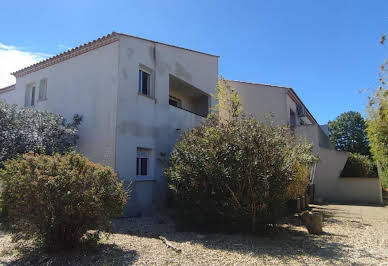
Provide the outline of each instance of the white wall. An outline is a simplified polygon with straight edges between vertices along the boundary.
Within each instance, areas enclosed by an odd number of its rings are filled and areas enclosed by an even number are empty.
[[[15,103],[17,98],[17,94],[15,89],[12,90],[4,92],[0,92],[0,101],[4,100],[5,101],[8,103]]]
[[[274,115],[273,119],[276,125],[287,125],[288,121],[288,117],[289,111],[287,108],[286,100],[286,96],[287,90],[284,88],[267,85],[246,83],[242,82],[228,80],[229,85],[236,89],[239,95],[243,110],[247,114],[253,115],[255,117],[260,120],[264,120],[265,116],[271,113]]]
[[[379,178],[357,177],[343,177],[335,180],[332,180],[333,184],[332,190],[327,194],[327,199],[334,202],[347,203],[353,203],[376,204],[383,204],[381,184]]]
[[[136,179],[136,153],[137,147],[153,149],[155,167],[151,174],[154,181],[150,181],[148,185],[153,187],[154,196],[151,202],[149,198],[145,198],[147,189],[144,182],[133,187],[133,198],[127,210],[127,214],[136,214],[142,209],[147,209],[151,203],[158,205],[162,205],[165,195],[167,185],[162,173],[163,167],[158,160],[161,152],[168,154],[172,148],[177,136],[185,129],[199,125],[202,118],[188,112],[169,105],[169,73],[173,75],[210,95],[214,90],[218,77],[218,57],[206,55],[152,42],[130,37],[122,36],[120,40],[120,55],[119,72],[120,78],[118,94],[116,156],[116,168],[120,177],[137,184]],[[155,100],[138,94],[138,77],[139,63],[152,70],[151,78],[154,79]]]
[[[118,42],[115,42],[40,70],[26,75],[17,79],[15,94],[9,98],[9,102],[23,106],[25,98],[25,89],[28,84],[34,82],[36,86],[35,99],[37,109],[47,110],[51,112],[61,114],[70,122],[74,114],[79,114],[83,116],[83,120],[79,132],[79,151],[84,154],[90,159],[97,162],[114,167],[115,145],[116,107],[118,80]],[[39,88],[39,83],[41,78],[47,78],[47,101],[38,102]]]

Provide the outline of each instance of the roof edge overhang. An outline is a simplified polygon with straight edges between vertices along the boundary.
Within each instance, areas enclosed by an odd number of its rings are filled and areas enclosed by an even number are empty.
[[[281,86],[268,84],[260,83],[249,82],[237,80],[225,80],[227,81],[243,83],[253,85],[260,85],[272,87],[281,88],[286,90],[291,99],[297,103],[302,105],[305,109],[307,112],[307,116],[313,124],[319,124],[298,96],[292,88],[290,87]]]
[[[101,47],[110,44],[119,40],[118,34],[114,32],[113,33],[106,35],[102,37],[69,50],[54,56],[46,59],[37,63],[12,73],[10,74],[17,78],[21,77],[30,73],[35,72],[42,69],[77,56],[86,53],[90,51]]]

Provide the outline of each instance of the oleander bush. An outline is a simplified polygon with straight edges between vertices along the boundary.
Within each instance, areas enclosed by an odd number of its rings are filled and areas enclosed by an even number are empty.
[[[344,168],[341,173],[341,177],[378,177],[377,168],[375,164],[372,159],[368,156],[355,153],[351,153],[348,158]]]
[[[67,123],[64,117],[60,115],[51,113],[46,111],[41,111],[31,107],[19,107],[15,105],[10,105],[3,101],[0,101],[0,168],[1,162],[11,158],[15,158],[19,154],[23,154],[32,151],[36,153],[43,154],[52,155],[56,153],[66,153],[74,148],[78,139],[78,127],[81,123],[82,117],[78,115],[74,115],[72,123]]]
[[[22,156],[4,162],[4,169],[0,169],[1,187],[0,201],[2,224],[3,228],[12,234],[15,240],[21,239],[25,240],[32,239],[43,245],[54,249],[71,248],[75,247],[88,230],[95,230],[97,237],[101,230],[108,230],[110,225],[110,219],[121,215],[128,195],[112,169],[92,162],[74,151],[64,155],[56,154],[52,156],[46,155],[38,155],[31,152]]]
[[[307,186],[308,178],[307,167],[317,159],[311,152],[312,146],[294,136],[289,128],[276,126],[268,121],[260,122],[242,113],[238,95],[222,78],[217,87],[219,104],[216,113],[211,114],[202,125],[183,134],[182,138],[176,145],[169,158],[169,165],[165,171],[177,212],[178,221],[187,226],[188,225],[200,230],[216,231],[223,230],[254,231],[259,227],[269,224],[273,224],[286,214],[286,202],[293,196],[300,193]],[[290,190],[290,185],[295,186]]]

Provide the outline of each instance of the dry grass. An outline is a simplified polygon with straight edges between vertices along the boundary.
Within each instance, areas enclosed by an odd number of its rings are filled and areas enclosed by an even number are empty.
[[[204,235],[188,232],[175,232],[171,222],[164,218],[154,218],[122,219],[115,221],[116,232],[95,249],[79,249],[70,253],[50,255],[40,253],[36,250],[30,250],[26,247],[17,249],[10,242],[10,237],[6,235],[0,235],[0,243],[1,247],[0,262],[21,265],[125,265],[129,264],[146,265],[230,265],[275,264],[286,265],[313,264],[317,265],[328,264],[388,264],[388,207],[379,207],[330,205],[328,206],[316,206],[316,210],[320,210],[325,214],[324,235],[316,236],[307,234],[306,229],[299,225],[297,219],[289,220],[289,224],[284,224],[268,235],[262,236],[211,234]],[[179,254],[164,244],[157,236],[163,235],[169,242],[183,251]]]

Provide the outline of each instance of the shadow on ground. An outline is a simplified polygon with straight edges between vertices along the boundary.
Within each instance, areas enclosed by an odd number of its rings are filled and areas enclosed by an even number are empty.
[[[88,248],[80,248],[70,252],[63,252],[52,254],[46,254],[39,250],[32,248],[25,248],[18,251],[22,253],[21,258],[10,262],[2,261],[0,259],[0,264],[5,265],[130,265],[137,261],[138,253],[134,250],[124,250],[113,244],[101,244],[92,249]]]
[[[234,252],[261,257],[269,256],[273,257],[277,257],[286,263],[288,258],[303,255],[311,257],[318,257],[324,260],[338,260],[345,257],[348,252],[352,247],[334,239],[347,238],[347,235],[338,235],[327,233],[320,235],[310,235],[301,225],[300,220],[296,217],[291,217],[284,225],[275,227],[267,232],[254,235],[248,234],[204,234],[193,232],[157,232],[130,230],[124,232],[130,235],[149,238],[159,238],[161,235],[178,248],[181,243],[189,243],[195,245],[200,245],[206,248],[216,250],[223,250],[229,252]]]

